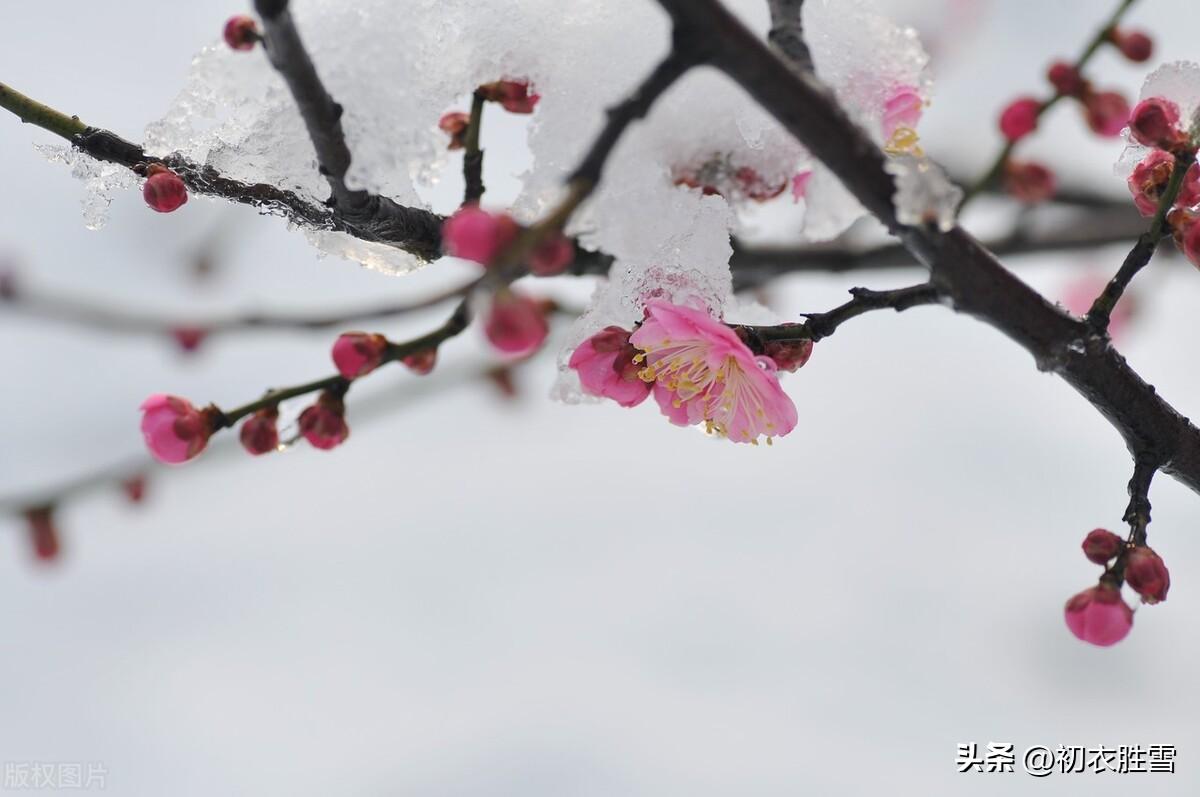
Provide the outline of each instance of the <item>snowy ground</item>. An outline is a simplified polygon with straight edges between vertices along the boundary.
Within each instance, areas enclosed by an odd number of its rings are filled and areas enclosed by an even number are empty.
[[[859,318],[819,346],[809,366],[786,380],[802,425],[771,449],[736,447],[667,425],[652,407],[562,406],[544,398],[555,376],[551,352],[521,372],[523,401],[507,404],[471,374],[486,352],[474,334],[445,346],[441,370],[427,380],[388,370],[350,401],[351,440],[331,454],[305,449],[257,461],[227,447],[182,470],[155,472],[147,505],[133,509],[114,493],[91,494],[63,509],[66,557],[52,570],[33,565],[20,523],[0,517],[0,762],[103,762],[109,793],[139,795],[849,795],[1194,794],[1200,767],[1197,612],[1200,608],[1200,500],[1166,477],[1154,483],[1152,539],[1174,574],[1170,601],[1138,613],[1132,636],[1109,651],[1083,646],[1062,627],[1061,604],[1096,576],[1077,548],[1089,528],[1118,525],[1130,466],[1117,434],[1077,396],[996,332],[938,307]],[[439,267],[399,280],[316,256],[300,235],[246,213],[196,199],[174,216],[151,216],[134,192],[119,196],[103,232],[82,228],[79,184],[29,148],[50,138],[0,118],[5,190],[0,196],[0,248],[19,259],[26,284],[167,311],[330,308],[431,291],[452,280]],[[168,341],[108,336],[0,313],[4,424],[0,426],[0,497],[140,456],[136,404],[160,389],[228,405],[328,371],[329,335],[260,334],[213,339],[196,358],[181,358]],[[9,1],[25,35],[0,49],[0,81],[134,138],[174,96],[191,57],[231,11],[227,3],[126,1],[118,18],[109,6]],[[954,165],[977,164],[993,149],[992,113],[1015,87],[1040,88],[1038,72],[1053,55],[1072,53],[1109,3],[994,3],[975,42],[947,55],[926,137],[928,151]],[[1200,277],[1175,259],[1148,272],[1140,318],[1120,345],[1134,366],[1185,414],[1197,415]],[[1177,775],[956,774],[957,743],[1036,745],[1177,745]],[[1108,167],[1121,147],[1082,136],[1075,113],[1060,109],[1030,153],[1071,158],[1061,171],[1116,192]],[[827,309],[854,283],[886,288],[920,278],[895,274],[789,279],[772,296],[780,312]],[[1028,280],[1051,293],[1090,269],[1115,269],[1121,250],[1012,262]],[[216,228],[228,229],[228,253],[214,279],[198,287],[188,274],[188,255]],[[1184,1],[1144,0],[1135,21],[1197,13]],[[1106,82],[1134,92],[1144,72],[1102,56]],[[487,162],[489,188],[512,195],[516,170],[497,155]],[[1189,36],[1183,24],[1162,31],[1162,58],[1187,57]],[[429,328],[444,310],[379,326],[395,338]],[[520,139],[515,123],[489,125],[496,154]],[[582,299],[587,288],[552,284],[555,295]]]

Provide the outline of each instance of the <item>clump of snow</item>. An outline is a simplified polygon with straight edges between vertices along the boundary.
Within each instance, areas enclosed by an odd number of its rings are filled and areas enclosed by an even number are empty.
[[[1160,97],[1172,101],[1179,107],[1181,126],[1189,129],[1194,140],[1200,136],[1200,64],[1189,61],[1178,61],[1162,65],[1147,77],[1140,92],[1139,101],[1154,97]],[[1132,174],[1133,170],[1149,153],[1151,149],[1135,141],[1126,129],[1126,146],[1116,164],[1114,170],[1117,176],[1126,179]]]
[[[949,179],[939,166],[926,158],[906,154],[896,156],[888,161],[885,167],[889,173],[896,177],[896,191],[893,199],[898,222],[907,225],[920,225],[934,222],[942,232],[948,231],[954,227],[957,209],[963,198],[963,191]]]
[[[92,231],[102,229],[107,222],[111,203],[116,192],[136,187],[139,181],[127,168],[95,160],[70,146],[48,145],[36,145],[35,149],[52,163],[64,164],[71,169],[72,176],[85,182],[85,191],[81,203],[85,226]]]

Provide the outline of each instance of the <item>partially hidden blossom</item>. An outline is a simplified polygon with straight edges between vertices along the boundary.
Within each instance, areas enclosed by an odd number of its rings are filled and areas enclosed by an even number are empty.
[[[1105,137],[1117,137],[1129,122],[1130,110],[1128,102],[1122,94],[1111,91],[1102,92],[1086,92],[1083,98],[1085,120],[1093,132]]]
[[[1035,204],[1049,200],[1054,196],[1057,185],[1054,173],[1042,164],[1031,161],[1018,161],[1010,159],[1004,164],[1003,183],[1006,192],[1021,202],[1028,204]]]
[[[639,374],[642,379],[653,384],[654,396],[664,414],[676,425],[704,424],[707,431],[740,443],[756,443],[764,435],[770,444],[772,438],[788,434],[797,424],[796,408],[778,383],[775,363],[768,357],[755,355],[733,330],[703,311],[654,299],[646,305],[646,319],[630,338],[645,366]]]
[[[167,464],[178,464],[193,458],[203,451],[213,430],[212,414],[206,410],[198,410],[186,399],[171,395],[155,394],[145,400],[141,406],[143,413],[141,428],[147,448],[156,459]]]
[[[533,275],[543,277],[555,276],[563,273],[574,260],[575,254],[575,248],[571,240],[561,233],[553,233],[530,253],[528,260],[529,269]]]
[[[302,412],[298,420],[299,430],[308,442],[316,448],[323,450],[334,449],[349,437],[349,429],[344,417],[345,409],[342,396],[326,391],[321,393],[316,402]]]
[[[414,353],[402,358],[401,362],[415,374],[420,375],[427,375],[433,371],[435,367],[437,359],[437,348],[429,348]]]
[[[389,343],[383,335],[361,332],[348,332],[340,335],[334,343],[331,353],[333,361],[339,372],[345,379],[353,379],[366,375],[379,366],[387,353]]]
[[[631,331],[615,325],[606,327],[580,344],[571,355],[568,365],[578,373],[582,389],[588,394],[612,399],[624,407],[633,407],[643,402],[651,392],[651,385],[639,376],[642,367],[637,361],[640,352],[630,341]]]
[[[1132,628],[1133,612],[1121,597],[1119,589],[1105,582],[1075,595],[1067,602],[1064,612],[1066,624],[1072,633],[1081,640],[1097,646],[1108,647],[1124,639]]]
[[[921,118],[925,105],[925,101],[917,89],[911,86],[900,86],[893,90],[885,102],[881,122],[881,129],[886,149],[890,151],[909,151],[916,145],[917,137],[916,128]]]
[[[548,327],[543,306],[535,300],[506,288],[498,291],[493,295],[485,313],[483,326],[487,339],[501,353],[515,358],[527,356],[540,348],[548,333]]]
[[[508,112],[519,114],[532,114],[541,96],[532,91],[528,81],[518,80],[501,80],[481,86],[479,90],[487,100],[500,103]]]

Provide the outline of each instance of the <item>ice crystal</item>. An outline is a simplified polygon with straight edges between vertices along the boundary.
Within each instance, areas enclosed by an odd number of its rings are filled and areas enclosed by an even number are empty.
[[[886,163],[887,171],[896,177],[896,191],[893,199],[898,221],[906,225],[936,224],[941,231],[948,231],[954,227],[957,208],[963,198],[963,190],[950,181],[942,169],[927,158],[910,155],[898,155]]]

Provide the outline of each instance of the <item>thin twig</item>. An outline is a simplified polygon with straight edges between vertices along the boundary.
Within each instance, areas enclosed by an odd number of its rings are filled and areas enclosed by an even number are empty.
[[[463,169],[465,185],[463,204],[478,203],[486,190],[482,178],[483,159],[484,153],[480,146],[481,129],[484,109],[486,100],[484,94],[478,88],[473,95],[469,121],[464,140],[464,150]]]
[[[929,282],[904,288],[881,291],[858,287],[849,290],[853,298],[838,307],[823,313],[807,314],[805,323],[798,325],[789,325],[742,327],[761,341],[811,340],[815,342],[833,335],[841,324],[869,312],[885,309],[891,309],[899,312],[918,306],[934,304],[940,300],[939,290]]]

